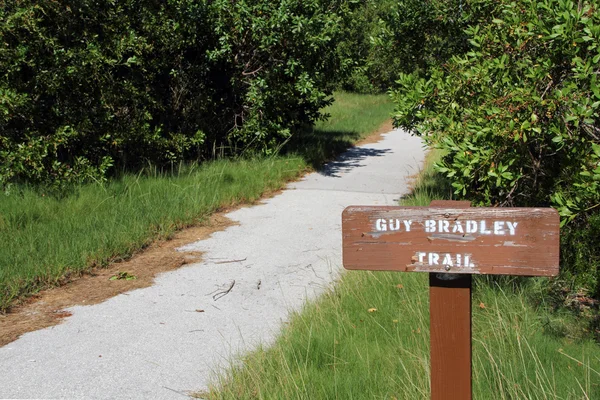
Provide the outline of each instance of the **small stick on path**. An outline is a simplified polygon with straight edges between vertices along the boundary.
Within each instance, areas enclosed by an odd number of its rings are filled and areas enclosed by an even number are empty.
[[[229,293],[233,288],[236,282],[234,279],[231,283],[231,284],[227,290],[223,290],[218,292],[212,296],[214,301],[215,301],[223,297]]]
[[[242,262],[247,260],[247,256],[246,258],[237,260],[232,260],[222,261],[214,262],[214,264],[224,264],[229,263]]]

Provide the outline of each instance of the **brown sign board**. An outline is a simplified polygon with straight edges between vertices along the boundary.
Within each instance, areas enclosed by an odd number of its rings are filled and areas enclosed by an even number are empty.
[[[559,216],[555,209],[547,208],[473,208],[352,206],[345,209],[342,216],[343,254],[344,268],[352,270],[376,270],[407,271],[538,276],[556,276],[559,270]]]

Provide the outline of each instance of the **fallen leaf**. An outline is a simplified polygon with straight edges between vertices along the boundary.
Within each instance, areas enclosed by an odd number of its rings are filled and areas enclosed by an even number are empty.
[[[399,289],[403,289],[403,285],[402,284],[398,284],[395,286]]]
[[[369,311],[367,312],[372,313],[377,311],[377,309],[375,308],[371,308],[367,310]]]
[[[482,302],[479,304],[479,308],[484,309],[486,308],[485,304]]]
[[[201,309],[196,309],[195,311],[199,313],[202,313],[206,311],[202,309]]]
[[[392,323],[396,323],[400,322],[396,319],[392,321],[394,322]]]
[[[137,277],[136,276],[129,273],[130,272],[122,271],[124,272],[118,271],[116,274],[112,275],[109,279],[110,281],[119,280],[128,280],[126,281],[137,279]]]

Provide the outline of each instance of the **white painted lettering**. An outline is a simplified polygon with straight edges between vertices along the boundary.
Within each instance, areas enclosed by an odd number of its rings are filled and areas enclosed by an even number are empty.
[[[406,232],[410,232],[411,230],[412,220],[403,220]]]
[[[379,231],[387,231],[387,224],[385,220],[383,219],[377,219],[376,222],[376,230]]]
[[[474,268],[475,266],[471,259],[469,254],[436,253],[434,252],[416,252],[416,256],[419,264],[426,264],[430,266],[437,266],[462,267]]]
[[[505,229],[504,231],[504,226],[505,222],[503,221],[495,221],[494,224],[494,234],[497,235],[505,235],[506,233]]]
[[[425,223],[425,232],[428,233],[432,233],[436,231],[436,221],[434,220],[426,220]]]
[[[462,223],[459,221],[455,221],[452,229],[452,233],[464,233],[463,226],[462,228]]]
[[[398,219],[392,220],[394,219],[390,219],[388,223],[389,223],[390,232],[391,231],[396,231],[400,230],[400,222]]]
[[[476,221],[468,220],[470,221],[466,221],[466,233],[476,233],[477,231],[477,223]]]
[[[439,222],[438,220],[438,232],[441,233],[449,233],[449,221],[444,220],[440,220]]]
[[[485,220],[481,220],[483,221],[480,221],[480,233],[483,234],[489,234],[493,233],[491,231],[487,229],[486,225],[486,221]]]
[[[474,264],[470,262],[470,255],[465,255],[464,262],[463,266],[468,267],[475,267],[475,265]]]
[[[442,264],[446,266],[454,266],[453,262],[451,258],[450,254],[446,254],[444,257]]]
[[[439,254],[435,253],[429,253],[428,256],[429,265],[438,265],[439,258]]]
[[[509,229],[510,235],[514,236],[516,232],[516,228],[518,224],[518,222],[507,222],[508,227]]]

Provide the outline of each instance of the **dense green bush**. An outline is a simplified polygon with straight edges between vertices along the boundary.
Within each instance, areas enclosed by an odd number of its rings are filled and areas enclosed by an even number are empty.
[[[218,45],[209,51],[209,59],[231,70],[228,82],[232,96],[227,127],[234,145],[246,147],[258,147],[268,152],[287,138],[295,129],[321,118],[320,109],[331,103],[331,95],[339,76],[344,73],[340,60],[336,53],[337,44],[342,40],[342,22],[351,12],[354,1],[318,0],[283,0],[279,1],[259,0],[245,0],[233,2],[226,0],[217,0],[211,3],[215,18],[210,22],[218,38]]]
[[[346,25],[345,40],[340,44],[339,51],[342,59],[350,64],[351,70],[350,76],[342,82],[342,89],[359,92],[383,92],[391,88],[402,73],[413,73],[426,74],[430,67],[442,63],[456,53],[464,50],[466,43],[466,37],[462,30],[466,27],[466,6],[459,2],[407,0],[403,1],[383,0],[363,0],[360,7],[351,16]]]
[[[589,234],[597,230],[600,201],[600,124],[597,117],[600,104],[600,88],[598,84],[600,68],[600,2],[593,0],[574,2],[566,0],[536,0],[502,1],[475,0],[465,2],[469,48],[443,64],[431,68],[426,78],[417,74],[403,75],[394,94],[396,105],[395,123],[424,136],[428,142],[446,151],[447,155],[437,169],[451,179],[457,195],[469,198],[479,205],[553,206],[559,210],[563,223],[572,222],[570,229],[588,229]],[[581,260],[571,263],[563,256],[563,269],[589,278],[588,284],[597,285],[598,256],[583,267]],[[574,234],[571,241],[563,241],[564,251],[577,251]],[[599,247],[593,245],[588,250],[597,255]]]
[[[348,76],[339,81],[340,89],[356,93],[364,93],[373,94],[386,89],[380,86],[391,83],[387,81],[384,83],[372,64],[376,48],[375,41],[381,31],[381,16],[389,12],[391,2],[387,0],[361,0],[356,10],[345,19],[343,25],[344,39],[338,46],[337,50],[341,62],[349,71]]]
[[[209,72],[203,54],[213,43],[205,22],[210,11],[204,6],[194,6],[192,2],[174,1],[168,3],[127,1],[121,2],[70,1],[59,2],[43,1],[8,1],[0,13],[0,129],[2,133],[0,152],[0,183],[4,185],[15,180],[52,183],[103,178],[113,163],[126,164],[149,160],[156,162],[175,160],[192,147],[202,143],[204,136],[198,118],[210,104],[210,89],[204,88],[207,80],[199,79]],[[191,48],[198,54],[186,54]]]
[[[148,162],[163,165],[183,159],[208,157],[217,151],[230,152],[252,149],[269,152],[299,126],[320,118],[319,109],[328,104],[334,82],[343,71],[335,49],[341,37],[341,21],[351,10],[353,1],[331,0],[287,0],[197,1],[189,0],[147,1],[133,0],[101,2],[85,0],[55,2],[50,0],[8,0],[0,10],[0,184],[6,188],[11,182],[24,181],[49,184],[104,179],[111,170],[135,167]]]

